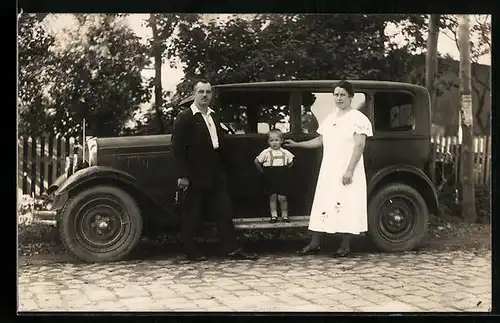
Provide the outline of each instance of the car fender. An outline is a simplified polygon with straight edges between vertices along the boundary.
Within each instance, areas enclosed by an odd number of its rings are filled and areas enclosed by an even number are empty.
[[[382,183],[390,177],[391,177],[391,181],[398,181],[403,183],[407,183],[410,185],[415,186],[416,183],[408,183],[408,181],[419,179],[418,184],[418,189],[428,204],[429,210],[432,213],[437,216],[441,214],[440,213],[438,194],[435,186],[431,179],[420,169],[411,165],[392,165],[376,172],[371,178],[368,183],[367,191],[369,197],[373,194],[379,186]]]
[[[120,170],[105,166],[92,166],[77,171],[66,179],[54,194],[55,200],[57,200],[59,205],[64,205],[69,197],[69,193],[74,190],[84,186],[88,183],[100,179],[111,179],[118,183],[125,184],[130,187],[134,187],[134,191],[138,192],[143,196],[155,204],[168,213],[173,214],[173,210],[167,210],[144,190],[140,186],[137,182],[136,178],[129,174]]]
[[[51,195],[51,194],[56,192],[59,187],[66,181],[67,177],[68,177],[66,173],[63,173],[51,184],[46,193],[48,194],[46,195]]]

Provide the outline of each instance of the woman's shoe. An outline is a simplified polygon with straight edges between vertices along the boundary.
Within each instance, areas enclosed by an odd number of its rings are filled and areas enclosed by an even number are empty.
[[[278,218],[276,217],[272,217],[269,222],[270,223],[276,223],[278,220]]]
[[[349,255],[350,251],[350,249],[348,248],[339,248],[333,255],[333,257],[337,258],[340,257],[347,257]]]
[[[320,246],[314,247],[310,245],[307,245],[307,246],[297,252],[300,256],[310,255],[319,253],[320,249],[321,249]]]

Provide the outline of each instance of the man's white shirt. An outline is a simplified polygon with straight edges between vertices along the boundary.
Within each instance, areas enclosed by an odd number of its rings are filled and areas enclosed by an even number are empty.
[[[190,107],[191,110],[194,116],[197,112],[201,114],[204,120],[210,135],[213,147],[215,149],[219,148],[219,140],[214,120],[213,121],[212,115],[215,111],[210,108],[209,107],[206,114],[205,114],[201,112],[197,106],[193,103]]]

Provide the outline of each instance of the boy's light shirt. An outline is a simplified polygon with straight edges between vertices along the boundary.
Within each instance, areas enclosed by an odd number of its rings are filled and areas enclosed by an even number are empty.
[[[275,149],[268,147],[261,152],[257,157],[257,160],[261,163],[263,167],[281,167],[291,164],[295,156],[289,151],[283,148]]]

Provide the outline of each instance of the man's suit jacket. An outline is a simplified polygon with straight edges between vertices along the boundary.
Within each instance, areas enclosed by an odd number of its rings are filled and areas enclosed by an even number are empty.
[[[225,177],[222,167],[225,164],[222,159],[222,152],[224,148],[224,133],[220,125],[219,119],[216,114],[211,114],[216,127],[219,143],[219,147],[216,151],[213,147],[210,134],[202,115],[199,113],[193,114],[191,109],[187,108],[178,114],[175,120],[172,138],[173,151],[178,178],[187,177],[192,188],[205,189],[210,189],[217,185],[225,183]]]

